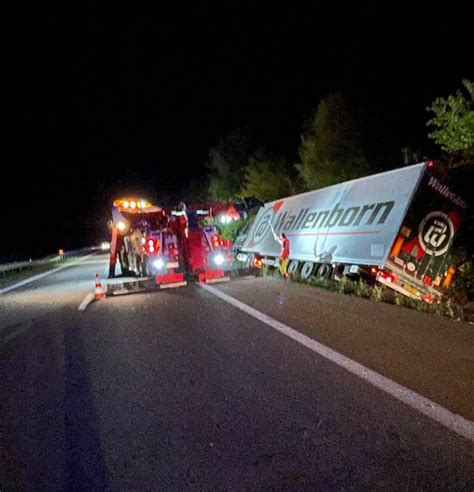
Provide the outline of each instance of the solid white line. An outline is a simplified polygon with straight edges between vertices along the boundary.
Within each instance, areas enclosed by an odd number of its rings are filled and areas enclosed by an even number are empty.
[[[77,260],[60,266],[48,271],[26,279],[17,283],[2,289],[0,289],[0,294],[2,294],[32,282],[34,281],[52,274],[69,267],[74,266],[79,263],[94,255],[96,253],[92,253]]]
[[[228,295],[214,287],[204,284],[199,284],[201,288],[211,293],[299,343],[385,392],[465,438],[474,443],[474,422],[454,413],[434,402],[366,367],[339,353],[261,312]]]
[[[84,311],[90,303],[94,300],[95,296],[93,293],[88,293],[78,308],[79,311]]]

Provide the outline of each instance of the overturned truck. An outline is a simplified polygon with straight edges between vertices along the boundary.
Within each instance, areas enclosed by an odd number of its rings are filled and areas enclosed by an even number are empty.
[[[407,296],[429,302],[440,299],[451,283],[456,270],[450,253],[453,241],[460,226],[467,204],[462,198],[450,190],[435,173],[433,162],[429,161],[331,186],[267,203],[260,210],[248,232],[237,257],[239,261],[272,266],[278,265],[279,245],[274,239],[272,227],[277,234],[285,233],[291,242],[289,273],[299,273],[303,279],[313,275],[324,278],[345,276],[358,276],[374,280]]]

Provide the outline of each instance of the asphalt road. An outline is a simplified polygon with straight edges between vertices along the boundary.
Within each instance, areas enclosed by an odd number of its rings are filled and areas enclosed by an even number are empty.
[[[169,291],[114,297],[91,304],[83,313],[77,308],[93,287],[95,272],[105,275],[105,257],[95,257],[0,296],[0,489],[71,490],[356,490],[367,489],[400,490],[472,490],[474,486],[474,444],[303,346],[196,285]],[[469,419],[472,352],[470,326],[452,324],[430,337],[433,322],[405,309],[399,324],[391,306],[368,304],[349,298],[274,281],[235,280],[218,288],[251,305],[449,408]],[[427,349],[416,362],[417,371],[409,368],[410,352],[427,343]],[[441,339],[450,363],[433,363],[430,358],[438,356]],[[435,367],[455,365],[438,386]],[[361,315],[371,330],[361,337]],[[410,320],[416,335],[408,342]],[[384,330],[385,322],[402,331]],[[301,303],[314,295],[314,304]]]

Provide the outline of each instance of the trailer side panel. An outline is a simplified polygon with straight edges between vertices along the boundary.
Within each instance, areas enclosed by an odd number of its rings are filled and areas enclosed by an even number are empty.
[[[267,203],[260,211],[250,230],[242,250],[247,252],[276,257],[279,253],[279,244],[273,239],[272,228],[278,234],[284,231],[291,241],[291,249],[290,258],[305,261],[334,263],[345,263],[381,266],[385,263],[409,206],[425,170],[425,163],[415,165],[350,181],[318,190]]]

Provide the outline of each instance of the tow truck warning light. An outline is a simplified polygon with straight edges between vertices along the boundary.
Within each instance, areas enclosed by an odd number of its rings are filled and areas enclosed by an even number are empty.
[[[128,211],[132,212],[147,208],[153,206],[149,201],[143,200],[139,198],[124,198],[120,199],[114,200],[113,205],[114,207],[118,207],[119,209]]]

